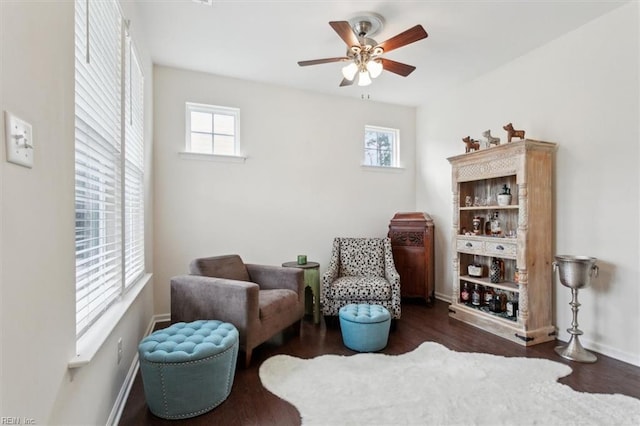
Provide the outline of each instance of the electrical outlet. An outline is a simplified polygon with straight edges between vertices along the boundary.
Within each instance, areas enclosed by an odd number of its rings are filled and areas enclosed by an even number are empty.
[[[32,126],[27,122],[19,118],[5,110],[5,123],[6,153],[7,161],[30,168],[33,166],[33,162],[34,148]]]
[[[117,363],[120,364],[122,358],[123,352],[123,345],[122,338],[120,338],[118,339],[117,350]]]

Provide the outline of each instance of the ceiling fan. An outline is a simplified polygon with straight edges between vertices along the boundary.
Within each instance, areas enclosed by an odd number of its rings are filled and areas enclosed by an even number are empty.
[[[427,33],[421,25],[417,25],[381,43],[377,43],[372,37],[382,28],[383,20],[381,16],[374,14],[353,18],[349,21],[332,21],[328,23],[349,47],[345,56],[311,60],[299,61],[298,66],[305,66],[336,62],[350,62],[342,69],[343,79],[339,86],[348,86],[353,84],[357,73],[359,86],[366,86],[372,83],[371,79],[379,76],[385,70],[405,77],[415,70],[414,66],[398,62],[382,57],[384,54],[427,37]]]

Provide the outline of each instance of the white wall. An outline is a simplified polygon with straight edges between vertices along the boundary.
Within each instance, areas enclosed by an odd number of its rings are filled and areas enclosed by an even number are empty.
[[[0,235],[0,279],[1,375],[0,416],[31,418],[38,424],[105,424],[134,358],[138,342],[150,323],[153,313],[153,285],[147,285],[89,365],[76,370],[69,370],[66,365],[75,355],[74,152],[74,2],[1,1],[0,6],[0,110],[9,110],[33,124],[35,151],[33,169],[24,168],[5,161],[4,129],[0,138],[0,199],[2,204]],[[146,78],[147,157],[151,157],[151,98],[152,72],[149,58],[140,44]],[[123,337],[124,355],[121,364],[116,364],[116,339]],[[152,237],[148,240],[147,267],[152,270]],[[135,18],[124,4],[124,13],[131,19],[134,36],[138,32]],[[148,235],[152,235],[152,219],[150,205]],[[150,172],[147,181],[147,195],[151,195]]]
[[[589,255],[599,258],[600,275],[590,288],[580,291],[579,326],[585,333],[581,340],[585,346],[640,366],[640,289],[638,285],[639,267],[639,137],[639,23],[638,2],[632,2],[483,76],[467,83],[429,105],[418,109],[417,184],[417,209],[431,211],[437,224],[437,294],[450,298],[452,283],[450,237],[452,217],[450,167],[446,158],[464,152],[461,137],[468,135],[480,140],[482,131],[490,128],[493,134],[507,140],[502,126],[511,120],[517,128],[525,129],[529,138],[557,142],[555,204],[555,253],[560,254]],[[570,292],[554,277],[555,317],[560,339],[567,341],[571,321]]]
[[[172,276],[188,272],[188,263],[196,257],[238,253],[247,262],[278,265],[295,259],[297,254],[306,254],[310,260],[321,262],[321,272],[326,268],[334,236],[386,236],[389,221],[397,211],[412,211],[415,204],[415,109],[352,99],[332,97],[274,86],[164,67],[156,66],[154,78],[155,105],[155,218],[156,312],[170,312],[169,281]],[[241,145],[247,160],[242,164],[183,159],[179,155],[185,146],[184,113],[186,101],[236,107],[241,109]],[[401,140],[401,162],[405,169],[400,171],[370,171],[360,168],[365,124],[399,128]]]

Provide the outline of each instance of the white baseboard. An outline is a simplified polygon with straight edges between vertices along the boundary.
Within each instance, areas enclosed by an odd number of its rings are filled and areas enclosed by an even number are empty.
[[[138,359],[138,354],[136,353],[133,360],[126,377],[121,387],[106,424],[114,426],[118,424],[127,400],[136,375],[137,373],[139,364]]]
[[[594,342],[583,336],[579,340],[585,348],[604,355],[629,364],[640,367],[640,356],[636,354],[625,352],[607,345],[596,342]],[[436,299],[450,303],[451,301],[451,295],[443,294],[435,292],[435,297]],[[570,336],[566,333],[560,330],[558,337],[560,341],[567,342]]]
[[[154,327],[155,325],[155,324],[161,322],[165,322],[170,321],[171,318],[170,313],[166,313],[164,314],[159,314],[154,316],[155,321],[154,323]]]
[[[451,295],[449,294],[444,294],[436,292],[434,292],[434,295],[436,299],[450,303],[451,301]]]
[[[116,426],[120,421],[121,416],[127,401],[129,394],[134,382],[139,366],[139,358],[137,352],[136,352],[124,381],[119,392],[106,424]],[[155,327],[156,323],[168,321],[170,320],[170,314],[162,314],[153,316],[144,334],[145,337],[152,333]]]
[[[583,336],[580,337],[580,342],[585,349],[596,352],[598,353],[617,360],[628,363],[637,367],[640,367],[640,355],[626,352],[601,343],[595,342]],[[560,342],[568,342],[570,335],[564,331],[560,331],[558,338]]]

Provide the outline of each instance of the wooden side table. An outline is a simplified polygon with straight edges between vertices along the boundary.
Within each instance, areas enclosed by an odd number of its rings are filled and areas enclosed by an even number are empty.
[[[303,269],[304,273],[305,290],[307,287],[311,290],[312,296],[312,304],[314,321],[315,325],[320,323],[320,290],[319,263],[315,262],[308,262],[305,264],[300,265],[295,261],[291,262],[286,262],[281,265],[284,267],[295,267]],[[305,306],[306,314],[309,313],[311,306]],[[305,305],[306,305],[306,296],[305,298]]]

